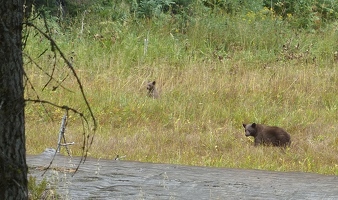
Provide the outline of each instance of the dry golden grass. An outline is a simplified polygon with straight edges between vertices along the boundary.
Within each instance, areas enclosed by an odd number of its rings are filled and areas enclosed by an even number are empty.
[[[82,81],[87,96],[98,122],[98,127],[89,156],[112,159],[118,154],[125,155],[127,160],[221,167],[249,168],[285,171],[302,171],[338,175],[338,143],[337,128],[338,82],[337,63],[334,59],[335,46],[330,44],[338,39],[335,31],[329,27],[325,31],[314,34],[303,31],[296,34],[282,26],[276,26],[274,21],[261,21],[259,27],[252,22],[243,21],[241,17],[233,19],[225,26],[217,26],[219,19],[207,20],[202,18],[187,30],[187,34],[168,33],[168,27],[157,27],[155,22],[151,30],[137,24],[118,25],[113,23],[100,27],[100,23],[88,24],[87,28],[93,28],[83,38],[70,35],[57,35],[58,42],[68,57],[74,56],[74,67]],[[64,111],[46,105],[48,115],[41,105],[28,103],[26,107],[26,137],[28,154],[38,154],[48,147],[56,147],[61,120]],[[40,91],[49,79],[30,64],[26,64],[26,73],[35,86],[40,98],[55,102],[60,105],[69,105],[87,114],[86,108],[74,79],[70,76],[62,85],[72,91],[70,92],[61,88],[51,91],[56,82],[51,82],[44,91]],[[271,147],[253,147],[253,141],[244,135],[243,122],[248,123],[253,122],[282,127],[292,135],[292,146],[285,151]],[[71,114],[66,131],[66,140],[76,142],[71,148],[73,155],[81,155],[83,135],[81,122],[76,115]],[[48,43],[39,42],[36,38],[31,38],[26,48],[26,53],[38,56]],[[146,83],[155,79],[161,98],[155,99],[147,98]],[[53,61],[50,55],[46,54],[36,61],[50,73]],[[117,40],[96,40],[89,34],[97,32],[102,27],[102,33],[107,39],[113,31]],[[69,72],[60,60],[55,76],[61,81]],[[26,89],[26,98],[37,98],[35,93],[28,85]],[[146,56],[143,51],[143,42],[149,33],[149,44]],[[208,28],[211,23],[215,23],[212,29]]]
[[[336,90],[338,79],[335,67],[319,67],[313,64],[302,65],[277,63],[266,68],[259,66],[247,66],[229,61],[222,63],[195,63],[185,66],[185,70],[176,70],[168,65],[159,65],[151,67],[145,65],[135,66],[135,71],[128,76],[123,76],[116,73],[115,66],[108,66],[106,70],[93,74],[80,70],[83,83],[99,124],[98,130],[89,156],[112,159],[117,155],[127,155],[125,159],[149,162],[159,162],[209,166],[264,169],[286,171],[306,171],[330,174],[338,174],[337,157],[338,153]],[[42,109],[35,106],[34,111],[28,106],[26,129],[28,154],[38,154],[46,148],[56,146],[60,122],[63,112],[57,109],[52,112],[54,122],[49,122],[47,117],[41,119],[37,112],[44,115]],[[251,140],[245,137],[241,122],[254,122],[282,126],[292,135],[292,145],[286,152],[274,147],[262,147],[254,148]],[[67,140],[77,142],[71,148],[74,155],[81,155],[82,135],[82,128],[78,120],[70,118],[66,134]],[[145,85],[148,79],[156,79],[162,98],[155,100],[147,97]],[[53,100],[62,103],[76,101],[82,98],[67,94],[56,95]]]

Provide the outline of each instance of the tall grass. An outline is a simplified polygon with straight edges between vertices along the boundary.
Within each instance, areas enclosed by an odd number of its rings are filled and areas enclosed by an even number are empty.
[[[336,90],[338,86],[337,61],[334,56],[337,46],[334,42],[338,39],[336,24],[329,24],[321,30],[310,32],[303,30],[294,31],[289,25],[288,21],[273,16],[266,10],[254,13],[248,13],[244,15],[206,14],[202,12],[189,21],[184,30],[180,28],[181,20],[164,14],[152,20],[133,20],[129,18],[122,22],[96,18],[92,12],[85,19],[84,33],[80,34],[81,21],[75,22],[66,30],[61,30],[53,36],[69,57],[74,57],[74,66],[83,83],[85,90],[98,121],[99,125],[90,156],[112,159],[118,154],[123,155],[129,160],[221,167],[250,168],[283,171],[299,171],[338,175],[338,141],[336,121],[338,100]],[[60,121],[63,114],[61,110],[47,106],[49,118],[41,105],[27,104],[26,109],[27,154],[38,154],[48,147],[56,146]],[[285,151],[270,147],[253,147],[253,140],[245,137],[242,122],[254,122],[282,126],[292,135],[292,146]],[[35,85],[40,97],[61,104],[68,104],[80,110],[85,108],[75,82],[70,78],[65,81],[64,86],[72,91],[60,88],[51,92],[53,82],[43,92],[41,89],[48,79],[34,66],[28,63],[25,67],[27,74]],[[42,50],[48,47],[48,42],[31,34],[25,51],[47,70],[51,70],[52,58],[48,54],[38,57]],[[81,155],[82,131],[80,120],[71,115],[66,132],[66,139],[77,143],[71,147],[73,155]],[[161,98],[156,100],[146,97],[146,84],[148,80],[156,80]],[[69,73],[60,60],[58,66],[58,75],[60,80]],[[26,96],[33,98],[36,94],[27,87]],[[148,39],[147,52],[144,51],[144,39]],[[94,37],[98,33],[101,37]]]

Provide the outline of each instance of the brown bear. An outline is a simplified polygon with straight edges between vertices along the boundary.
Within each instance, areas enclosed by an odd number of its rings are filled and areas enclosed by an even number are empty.
[[[156,82],[157,81],[152,81],[154,82],[148,82],[147,87],[148,92],[148,96],[153,98],[155,99],[159,98],[159,94],[155,86]]]
[[[242,124],[245,129],[245,136],[250,137],[248,136],[253,136],[254,138],[254,145],[257,146],[261,144],[268,145],[285,147],[290,145],[291,143],[291,138],[289,134],[283,129],[279,127],[275,126],[268,126],[260,124],[253,123],[251,124]]]

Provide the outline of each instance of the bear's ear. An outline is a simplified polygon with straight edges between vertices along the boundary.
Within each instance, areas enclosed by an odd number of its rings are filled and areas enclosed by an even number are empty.
[[[246,128],[246,124],[243,123],[243,127]]]
[[[251,125],[254,129],[256,127],[256,123],[254,123]]]
[[[152,84],[155,85],[156,83],[156,81],[153,81]]]

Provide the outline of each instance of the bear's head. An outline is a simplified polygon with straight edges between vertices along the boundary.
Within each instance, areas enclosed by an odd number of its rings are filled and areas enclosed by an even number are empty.
[[[243,124],[243,126],[245,129],[245,136],[251,136],[255,137],[257,134],[257,124],[255,123],[251,123],[253,124]]]
[[[154,81],[152,82],[148,82],[147,87],[147,89],[149,93],[154,91],[156,82]]]

